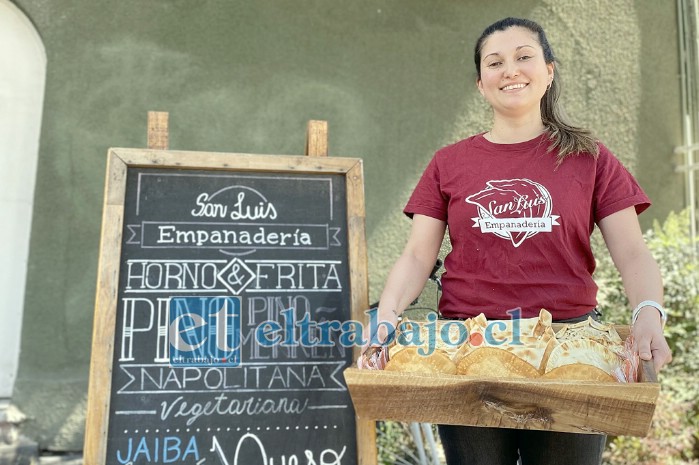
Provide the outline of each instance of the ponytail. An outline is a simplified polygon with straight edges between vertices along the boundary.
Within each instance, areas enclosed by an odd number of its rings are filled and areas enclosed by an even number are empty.
[[[550,150],[557,150],[557,164],[560,165],[566,157],[580,153],[586,153],[596,158],[599,154],[599,147],[596,139],[590,130],[572,125],[569,121],[562,107],[558,101],[561,93],[557,69],[552,82],[542,99],[540,105],[542,121],[549,134],[549,138],[552,142]]]

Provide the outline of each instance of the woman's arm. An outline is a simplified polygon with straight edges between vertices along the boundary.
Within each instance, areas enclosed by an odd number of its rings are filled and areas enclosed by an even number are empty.
[[[411,233],[402,253],[393,266],[388,276],[379,302],[378,317],[379,322],[385,321],[394,327],[397,323],[397,318],[405,309],[422,291],[435,264],[444,235],[446,227],[446,222],[427,216],[415,214],[412,221]],[[378,342],[383,342],[388,336],[385,325],[379,325],[378,330]],[[365,330],[365,341],[371,336]]]
[[[621,275],[625,291],[632,308],[647,300],[654,301],[662,305],[663,295],[663,286],[658,266],[645,243],[634,207],[630,207],[603,218],[598,224],[614,263]],[[672,359],[671,352],[663,334],[663,325],[659,311],[651,306],[645,306],[641,310],[632,329],[636,349],[643,360],[653,360],[657,372]]]

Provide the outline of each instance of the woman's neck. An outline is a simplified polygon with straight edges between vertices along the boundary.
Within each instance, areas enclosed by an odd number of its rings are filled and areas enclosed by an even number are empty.
[[[500,119],[496,119],[490,131],[483,136],[488,140],[494,143],[507,144],[524,142],[535,138],[544,132],[545,128],[540,117],[522,120]]]

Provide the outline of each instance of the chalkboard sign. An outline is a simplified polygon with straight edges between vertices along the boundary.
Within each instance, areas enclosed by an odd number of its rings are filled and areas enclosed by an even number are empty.
[[[93,340],[84,458],[88,464],[339,464],[376,463],[373,423],[357,420],[341,372],[356,359],[356,348],[339,342],[341,322],[362,321],[367,302],[362,160],[349,158],[255,155],[120,149],[109,150]],[[215,341],[220,359],[175,357],[176,347],[190,349]]]

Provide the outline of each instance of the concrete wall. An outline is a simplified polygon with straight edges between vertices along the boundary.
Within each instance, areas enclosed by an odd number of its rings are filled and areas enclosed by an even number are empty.
[[[377,298],[388,267],[399,252],[410,226],[399,211],[435,149],[488,126],[489,114],[475,88],[471,47],[484,26],[504,16],[526,16],[542,22],[560,59],[567,107],[574,120],[591,127],[637,174],[657,205],[642,219],[645,226],[683,204],[682,178],[672,173],[672,149],[681,143],[675,2],[638,0],[521,0],[512,2],[392,0],[299,0],[229,1],[121,0],[113,3],[84,0],[15,0],[37,27],[47,50],[48,72],[34,213],[19,374],[13,401],[31,417],[24,432],[49,449],[81,449],[82,441],[105,158],[109,146],[144,147],[147,110],[170,111],[172,149],[281,154],[303,154],[305,122],[310,119],[329,120],[331,155],[364,158],[372,300]]]

